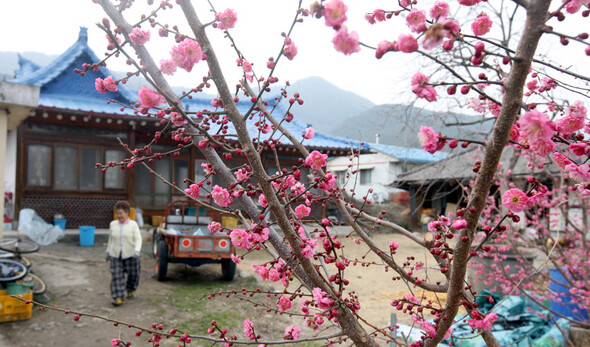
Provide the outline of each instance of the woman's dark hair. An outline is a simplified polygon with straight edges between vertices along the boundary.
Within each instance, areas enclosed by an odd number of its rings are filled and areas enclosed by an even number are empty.
[[[119,209],[123,210],[128,214],[130,213],[131,207],[130,209],[130,204],[126,201],[118,201],[114,206],[114,211],[119,210]]]

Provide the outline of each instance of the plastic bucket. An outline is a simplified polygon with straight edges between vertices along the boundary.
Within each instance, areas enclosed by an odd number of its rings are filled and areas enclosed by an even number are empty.
[[[26,294],[30,292],[34,285],[22,283],[8,283],[6,287],[7,293],[7,295],[17,295]]]
[[[54,225],[58,226],[63,230],[65,230],[66,226],[67,219],[54,219],[53,222]]]
[[[80,246],[83,246],[90,247],[94,246],[94,241],[95,227],[93,226],[80,226],[79,229],[79,240]]]
[[[555,281],[562,283],[568,283],[564,276],[559,272],[557,268],[550,268],[550,279],[549,290],[559,297],[550,299],[550,309],[562,315],[573,319],[577,321],[585,322],[588,321],[588,313],[586,310],[580,309],[578,304],[571,303],[572,300],[568,288],[565,287],[554,282]],[[567,272],[567,268],[562,268],[562,271]]]

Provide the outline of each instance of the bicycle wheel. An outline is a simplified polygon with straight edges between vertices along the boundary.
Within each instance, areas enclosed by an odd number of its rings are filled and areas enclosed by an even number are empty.
[[[47,286],[43,279],[33,273],[29,273],[24,276],[24,277],[17,281],[17,283],[20,283],[32,285],[32,291],[34,295],[40,295],[45,293],[47,289]]]
[[[14,260],[8,259],[0,259],[0,282],[8,282],[17,280],[22,278],[26,276],[28,270],[26,266],[20,262]]]
[[[30,268],[32,264],[32,263],[28,258],[24,257],[21,257],[13,259],[19,261],[22,263],[28,268]]]
[[[32,241],[27,240],[23,240],[19,238],[2,238],[0,241],[0,250],[16,253],[31,253],[39,251],[39,245]]]

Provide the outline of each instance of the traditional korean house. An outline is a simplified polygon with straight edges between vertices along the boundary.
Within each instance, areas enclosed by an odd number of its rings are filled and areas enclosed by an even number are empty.
[[[478,175],[473,170],[475,162],[483,159],[483,154],[476,147],[471,149],[453,154],[438,162],[420,166],[397,177],[396,181],[392,183],[392,187],[404,189],[409,191],[412,214],[414,224],[420,224],[421,214],[436,215],[446,214],[466,205],[467,194],[464,189]],[[552,186],[552,178],[558,176],[562,171],[553,163],[539,162],[534,170],[529,169],[527,157],[517,154],[513,147],[507,147],[502,154],[499,172],[516,184],[525,186],[527,177],[533,173],[538,180],[549,186]],[[497,185],[493,184],[491,190],[492,194],[498,189]],[[547,170],[539,169],[543,164]]]
[[[332,171],[337,175],[341,187],[348,189],[354,188],[363,193],[372,188],[371,202],[378,203],[399,202],[398,195],[401,190],[391,186],[398,176],[426,163],[431,163],[444,159],[448,154],[444,152],[438,152],[432,155],[418,148],[411,148],[373,143],[367,143],[371,151],[357,156],[354,160],[350,161],[348,156],[340,157],[333,157],[328,163],[328,169]]]
[[[117,92],[99,93],[95,88],[95,79],[113,75],[105,68],[98,72],[88,71],[84,77],[73,71],[85,63],[98,62],[99,58],[87,45],[87,29],[81,28],[78,40],[60,56],[47,66],[40,67],[21,57],[14,83],[39,86],[40,90],[38,106],[32,110],[27,118],[8,137],[7,154],[17,158],[13,182],[7,181],[7,186],[14,186],[14,209],[17,219],[20,208],[32,208],[47,221],[51,221],[55,213],[62,213],[67,220],[67,228],[86,224],[105,228],[112,218],[112,207],[117,200],[127,200],[144,211],[144,216],[161,215],[166,205],[181,197],[175,191],[152,175],[144,167],[137,167],[133,170],[109,170],[103,175],[95,163],[118,162],[129,156],[120,143],[126,143],[131,148],[148,144],[155,132],[161,130],[160,118],[143,116],[121,106],[138,99],[137,92],[120,85]],[[151,165],[166,178],[183,187],[185,177],[200,181],[204,174],[201,165],[205,160],[198,150],[192,147],[177,156],[165,157]],[[316,132],[314,139],[305,141],[306,146],[332,156],[342,155],[352,147],[365,148],[358,143]],[[300,157],[291,143],[284,139],[277,149],[279,163],[289,169]],[[210,99],[195,97],[184,106],[191,110],[211,109]],[[163,152],[177,147],[178,143],[164,136],[152,150]],[[303,134],[306,125],[294,119],[283,125],[295,135]],[[276,171],[274,153],[267,151],[262,154],[270,174]],[[251,106],[248,101],[237,105],[243,113]],[[258,119],[252,119],[250,124],[251,134],[257,134],[253,123]],[[108,103],[106,97],[120,103]]]

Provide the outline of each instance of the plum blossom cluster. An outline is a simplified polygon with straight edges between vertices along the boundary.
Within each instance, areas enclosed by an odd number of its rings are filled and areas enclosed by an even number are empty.
[[[346,55],[350,55],[360,51],[359,34],[355,31],[349,32],[348,28],[344,25],[348,18],[346,14],[348,10],[348,6],[341,0],[331,0],[323,4],[322,8],[318,12],[324,18],[326,26],[331,27],[336,31],[334,38],[332,40],[335,50]]]

